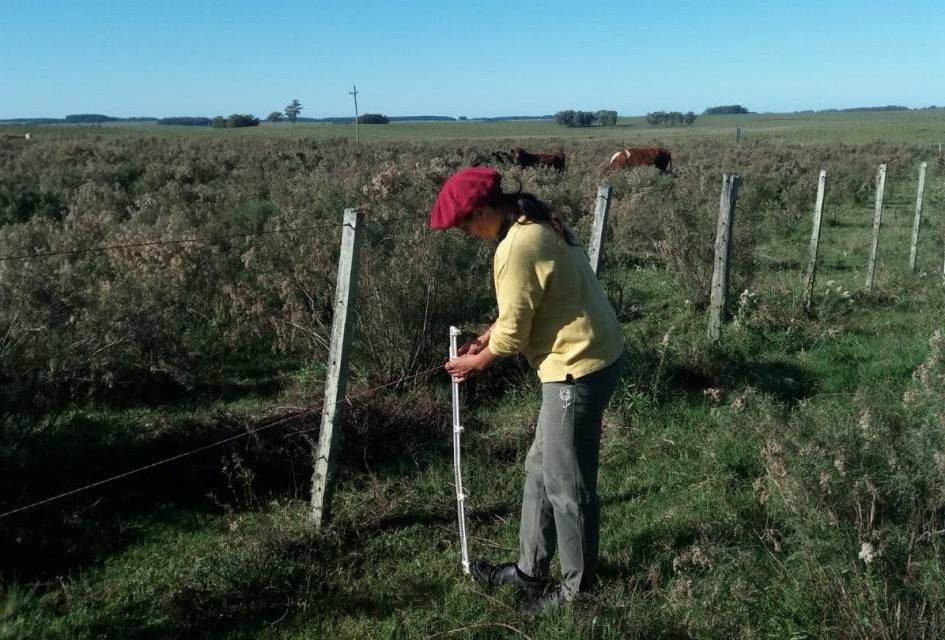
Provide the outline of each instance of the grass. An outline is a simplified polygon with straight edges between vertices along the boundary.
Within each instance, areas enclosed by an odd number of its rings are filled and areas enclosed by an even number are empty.
[[[617,144],[663,144],[670,147],[675,142],[696,139],[735,141],[735,127],[741,127],[744,142],[820,144],[859,144],[877,141],[936,146],[945,141],[945,110],[792,114],[759,114],[700,116],[692,127],[655,127],[647,124],[644,117],[621,117],[615,127],[568,128],[556,124],[553,120],[537,121],[533,120],[490,122],[465,121],[443,122],[397,122],[386,125],[360,125],[359,132],[362,141],[469,140],[499,138],[589,140],[613,140]],[[310,138],[314,139],[355,138],[354,126],[316,123],[278,124],[264,123],[257,127],[234,129],[220,129],[158,125],[154,123],[128,123],[121,122],[98,125],[0,125],[0,133],[24,133],[29,131],[36,135],[73,136],[80,132],[102,136],[151,136],[190,137],[214,139],[236,137]]]
[[[350,407],[331,525],[315,532],[307,517],[309,440],[291,430],[312,428],[311,422],[275,430],[3,523],[5,547],[0,572],[0,638],[667,638],[933,638],[945,632],[942,530],[945,511],[944,363],[932,336],[941,326],[942,201],[930,190],[916,274],[907,265],[915,175],[911,167],[892,178],[874,290],[863,291],[873,209],[870,203],[828,202],[813,317],[803,314],[803,279],[810,230],[807,216],[777,220],[770,211],[736,216],[736,243],[740,224],[773,225],[756,247],[749,295],[737,292],[720,344],[707,342],[705,310],[696,306],[684,278],[649,261],[623,262],[605,251],[604,284],[626,292],[622,310],[632,364],[606,415],[601,454],[602,537],[600,582],[591,599],[534,621],[521,619],[517,594],[505,589],[486,594],[461,575],[452,483],[448,389],[443,379],[411,390],[358,400]],[[36,493],[36,482],[49,493],[255,426],[264,408],[289,404],[282,385],[250,385],[251,393],[210,395],[201,403],[76,410],[34,444],[16,480]],[[512,362],[467,389],[464,446],[472,554],[500,561],[515,558],[523,463],[538,406],[537,383]],[[873,136],[892,121],[904,139],[936,112],[747,118],[746,140],[785,128],[802,141],[825,126],[833,137]],[[723,136],[731,121],[701,118],[692,130],[658,134]],[[481,126],[526,136],[525,122]],[[302,367],[296,375],[304,385],[321,374]],[[859,556],[868,542],[878,553],[868,562]],[[131,135],[135,132],[102,126],[102,132]],[[246,135],[273,134],[263,127]]]
[[[714,403],[684,379],[672,380],[669,394],[641,408],[618,395],[608,419],[602,447],[601,489],[604,505],[601,587],[592,601],[526,625],[517,614],[515,593],[484,594],[459,575],[447,430],[441,429],[442,442],[385,463],[380,469],[343,471],[332,527],[321,533],[311,531],[302,492],[261,492],[248,474],[234,476],[228,493],[189,506],[172,496],[135,514],[119,516],[127,543],[102,550],[75,568],[64,582],[16,581],[4,591],[0,632],[7,637],[173,637],[288,638],[422,637],[458,633],[465,637],[823,637],[840,630],[825,626],[822,606],[808,592],[814,558],[787,546],[802,544],[758,502],[755,484],[765,473],[762,430],[777,425],[785,408],[759,398],[756,410],[772,413],[768,425],[740,419],[735,399],[766,383],[773,392],[790,382],[754,380],[745,367],[788,366],[813,382],[801,396],[806,414],[855,412],[856,390],[880,386],[907,389],[911,374],[927,355],[926,337],[943,310],[920,281],[899,294],[892,309],[862,297],[845,316],[844,336],[834,341],[819,337],[832,323],[815,321],[801,328],[806,345],[787,355],[782,346],[792,329],[728,328],[727,345],[703,362],[704,374],[724,392],[722,403]],[[471,419],[466,446],[473,554],[500,559],[514,557],[521,465],[536,404],[533,389],[518,389],[490,408],[466,407]],[[692,334],[702,330],[701,316],[672,310],[640,320],[642,335],[688,319]],[[839,540],[848,554],[825,565],[871,580],[856,558],[856,540]],[[106,502],[74,513],[82,519],[108,518],[116,505]],[[672,361],[692,363],[693,355],[671,340]],[[663,284],[645,272],[635,282],[640,292]]]

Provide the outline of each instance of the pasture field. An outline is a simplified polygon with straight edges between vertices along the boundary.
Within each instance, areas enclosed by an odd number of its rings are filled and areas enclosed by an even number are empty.
[[[532,638],[799,639],[936,638],[945,634],[945,344],[942,334],[945,234],[945,161],[928,145],[945,127],[923,112],[811,117],[761,117],[736,148],[730,124],[701,118],[690,131],[650,130],[641,138],[671,147],[679,172],[674,178],[649,169],[612,175],[604,168],[615,141],[523,122],[491,125],[496,139],[446,135],[356,143],[292,128],[157,136],[142,128],[59,129],[30,141],[0,141],[0,478],[0,513],[187,452],[194,454],[0,519],[0,638]],[[559,147],[569,156],[565,173],[504,167],[504,182],[552,201],[582,239],[588,237],[598,183],[608,182],[614,191],[600,277],[625,328],[629,368],[605,416],[600,477],[603,521],[600,582],[587,600],[535,620],[522,619],[513,591],[483,592],[461,574],[455,516],[448,379],[440,373],[450,323],[474,332],[492,319],[491,248],[454,232],[431,233],[424,219],[442,181],[457,169],[521,141],[536,149]],[[472,554],[501,562],[515,557],[523,465],[538,407],[538,384],[522,362],[508,359],[464,391],[464,450]],[[332,523],[316,532],[307,517],[311,445],[317,434],[342,210],[355,205],[367,213],[346,419]],[[730,304],[719,343],[705,338],[714,233],[722,171],[740,173]],[[803,310],[804,275],[818,171],[830,175],[813,314]],[[886,205],[874,288],[865,290],[876,166],[888,165]],[[916,272],[909,272],[908,257],[918,164],[929,162]]]
[[[655,127],[647,124],[644,117],[624,117],[613,127],[567,128],[550,121],[529,120],[494,122],[470,121],[440,122],[397,122],[386,125],[360,125],[361,141],[470,140],[493,138],[551,139],[576,140],[612,140],[618,145],[645,145],[658,143],[670,146],[678,141],[708,139],[728,142],[735,141],[735,127],[741,127],[744,142],[822,144],[830,143],[857,144],[876,142],[937,145],[945,142],[945,110],[893,111],[699,116],[692,127]],[[307,138],[322,140],[336,138],[355,138],[354,125],[310,123],[263,123],[258,127],[235,129],[220,129],[158,125],[154,122],[142,123],[115,122],[96,126],[82,125],[0,126],[0,132],[31,132],[37,135],[73,136],[80,132],[104,136],[146,136],[211,138],[252,137]]]

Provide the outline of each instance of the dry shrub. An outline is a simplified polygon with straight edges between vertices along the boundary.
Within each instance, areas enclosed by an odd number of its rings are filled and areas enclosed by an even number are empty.
[[[779,523],[783,536],[777,543],[794,558],[792,575],[819,606],[824,629],[847,629],[846,637],[928,638],[939,634],[945,621],[945,595],[940,546],[945,508],[945,416],[941,411],[941,398],[945,390],[945,349],[940,332],[933,334],[927,360],[915,370],[913,387],[907,390],[901,403],[887,390],[864,390],[857,395],[852,413],[847,402],[800,406],[798,412],[784,413],[762,395],[739,399],[738,423],[760,441],[766,472],[754,482],[756,496],[770,523]]]
[[[684,142],[672,148],[677,177],[663,176],[650,169],[611,174],[606,162],[620,142],[604,140],[506,140],[499,143],[412,142],[357,144],[343,139],[323,141],[250,138],[225,140],[100,138],[50,138],[0,152],[0,254],[7,256],[47,251],[83,251],[97,246],[176,238],[204,238],[200,241],[0,263],[0,333],[3,337],[3,394],[18,415],[32,405],[39,415],[84,397],[100,398],[167,385],[188,388],[219,379],[221,368],[272,357],[288,369],[324,359],[332,308],[340,220],[345,207],[363,207],[371,222],[363,254],[354,365],[362,376],[403,375],[436,362],[444,352],[448,325],[477,326],[492,319],[493,307],[489,268],[491,248],[451,234],[429,234],[422,221],[444,179],[464,166],[494,162],[493,150],[522,146],[533,151],[564,151],[568,158],[566,172],[501,166],[505,189],[529,191],[552,203],[583,239],[589,234],[597,186],[606,179],[615,188],[605,258],[627,264],[654,262],[678,273],[694,301],[707,298],[721,171],[738,172],[745,177],[736,218],[732,289],[739,291],[751,286],[752,249],[812,207],[817,170],[829,168],[833,200],[857,205],[868,202],[876,163],[887,162],[892,173],[910,171],[920,152],[904,145],[809,147],[755,144],[732,147],[713,142]],[[271,233],[302,226],[306,232]],[[416,215],[416,223],[393,220]]]

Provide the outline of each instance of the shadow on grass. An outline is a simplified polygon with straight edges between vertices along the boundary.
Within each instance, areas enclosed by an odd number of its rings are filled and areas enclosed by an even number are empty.
[[[669,368],[667,374],[670,389],[700,396],[704,390],[711,388],[733,389],[746,386],[751,386],[785,403],[792,405],[815,394],[817,386],[813,374],[802,368],[790,363],[775,361],[754,362],[744,361],[735,363],[730,367],[721,366],[717,368],[693,367],[682,365],[675,365]]]
[[[751,386],[789,405],[811,396],[817,391],[817,382],[813,373],[804,368],[783,360],[769,359],[750,359],[737,352],[718,351],[696,359],[689,359],[684,363],[676,362],[662,363],[659,353],[654,350],[634,350],[629,354],[628,361],[633,364],[625,370],[624,383],[637,389],[673,395],[684,394],[696,402],[704,401],[704,392],[709,389],[720,388],[729,391],[747,386]]]
[[[318,435],[319,414],[290,409],[269,417],[253,419],[221,414],[205,420],[184,418],[172,424],[159,420],[152,424],[125,423],[78,413],[69,422],[0,460],[0,513],[110,479],[114,480],[0,520],[0,575],[28,583],[40,583],[102,561],[141,541],[150,524],[182,524],[179,520],[210,518],[227,509],[252,510],[270,499],[299,498],[308,494],[312,464],[312,447]],[[351,405],[338,455],[340,468],[351,474],[421,466],[450,455],[449,428],[442,416],[442,408],[412,397],[381,396]],[[142,471],[120,478],[133,469]]]
[[[370,552],[359,552],[370,539],[365,530],[341,529],[339,534],[295,531],[286,536],[269,529],[249,533],[237,539],[233,553],[227,553],[226,562],[214,562],[207,570],[188,573],[176,587],[155,601],[131,597],[120,600],[121,604],[92,611],[87,627],[91,637],[186,638],[255,637],[256,633],[285,626],[316,630],[321,623],[348,617],[359,620],[391,618],[398,611],[427,607],[442,600],[455,581],[451,576],[397,577],[397,589],[384,589],[385,576],[376,576],[376,568],[367,565]],[[380,535],[395,522],[388,519],[372,528],[371,535]]]
[[[210,422],[185,420],[173,425],[138,425],[136,430],[80,416],[0,464],[0,473],[9,480],[0,489],[0,509],[5,511],[90,485],[140,468],[144,470],[0,520],[0,572],[25,581],[41,581],[102,560],[136,543],[146,531],[143,522],[170,523],[176,519],[221,512],[221,504],[240,492],[246,477],[239,477],[241,467],[254,469],[254,489],[258,495],[285,495],[304,482],[307,475],[297,453],[286,454],[278,426],[257,435],[241,437],[250,429],[275,420],[252,422],[230,416],[218,416]],[[228,439],[237,438],[230,442],[146,469],[157,462]],[[306,424],[306,417],[299,417],[294,427]],[[279,426],[293,427],[292,419]]]

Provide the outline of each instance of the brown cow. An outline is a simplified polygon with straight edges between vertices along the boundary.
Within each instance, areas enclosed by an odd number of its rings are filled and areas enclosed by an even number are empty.
[[[617,152],[610,158],[610,169],[631,169],[640,166],[654,166],[661,171],[672,173],[672,161],[670,152],[666,149],[661,147],[648,147],[644,148],[627,148]]]
[[[514,162],[524,168],[536,166],[543,166],[552,168],[560,172],[565,169],[565,154],[562,152],[532,154],[517,146],[511,150]]]

